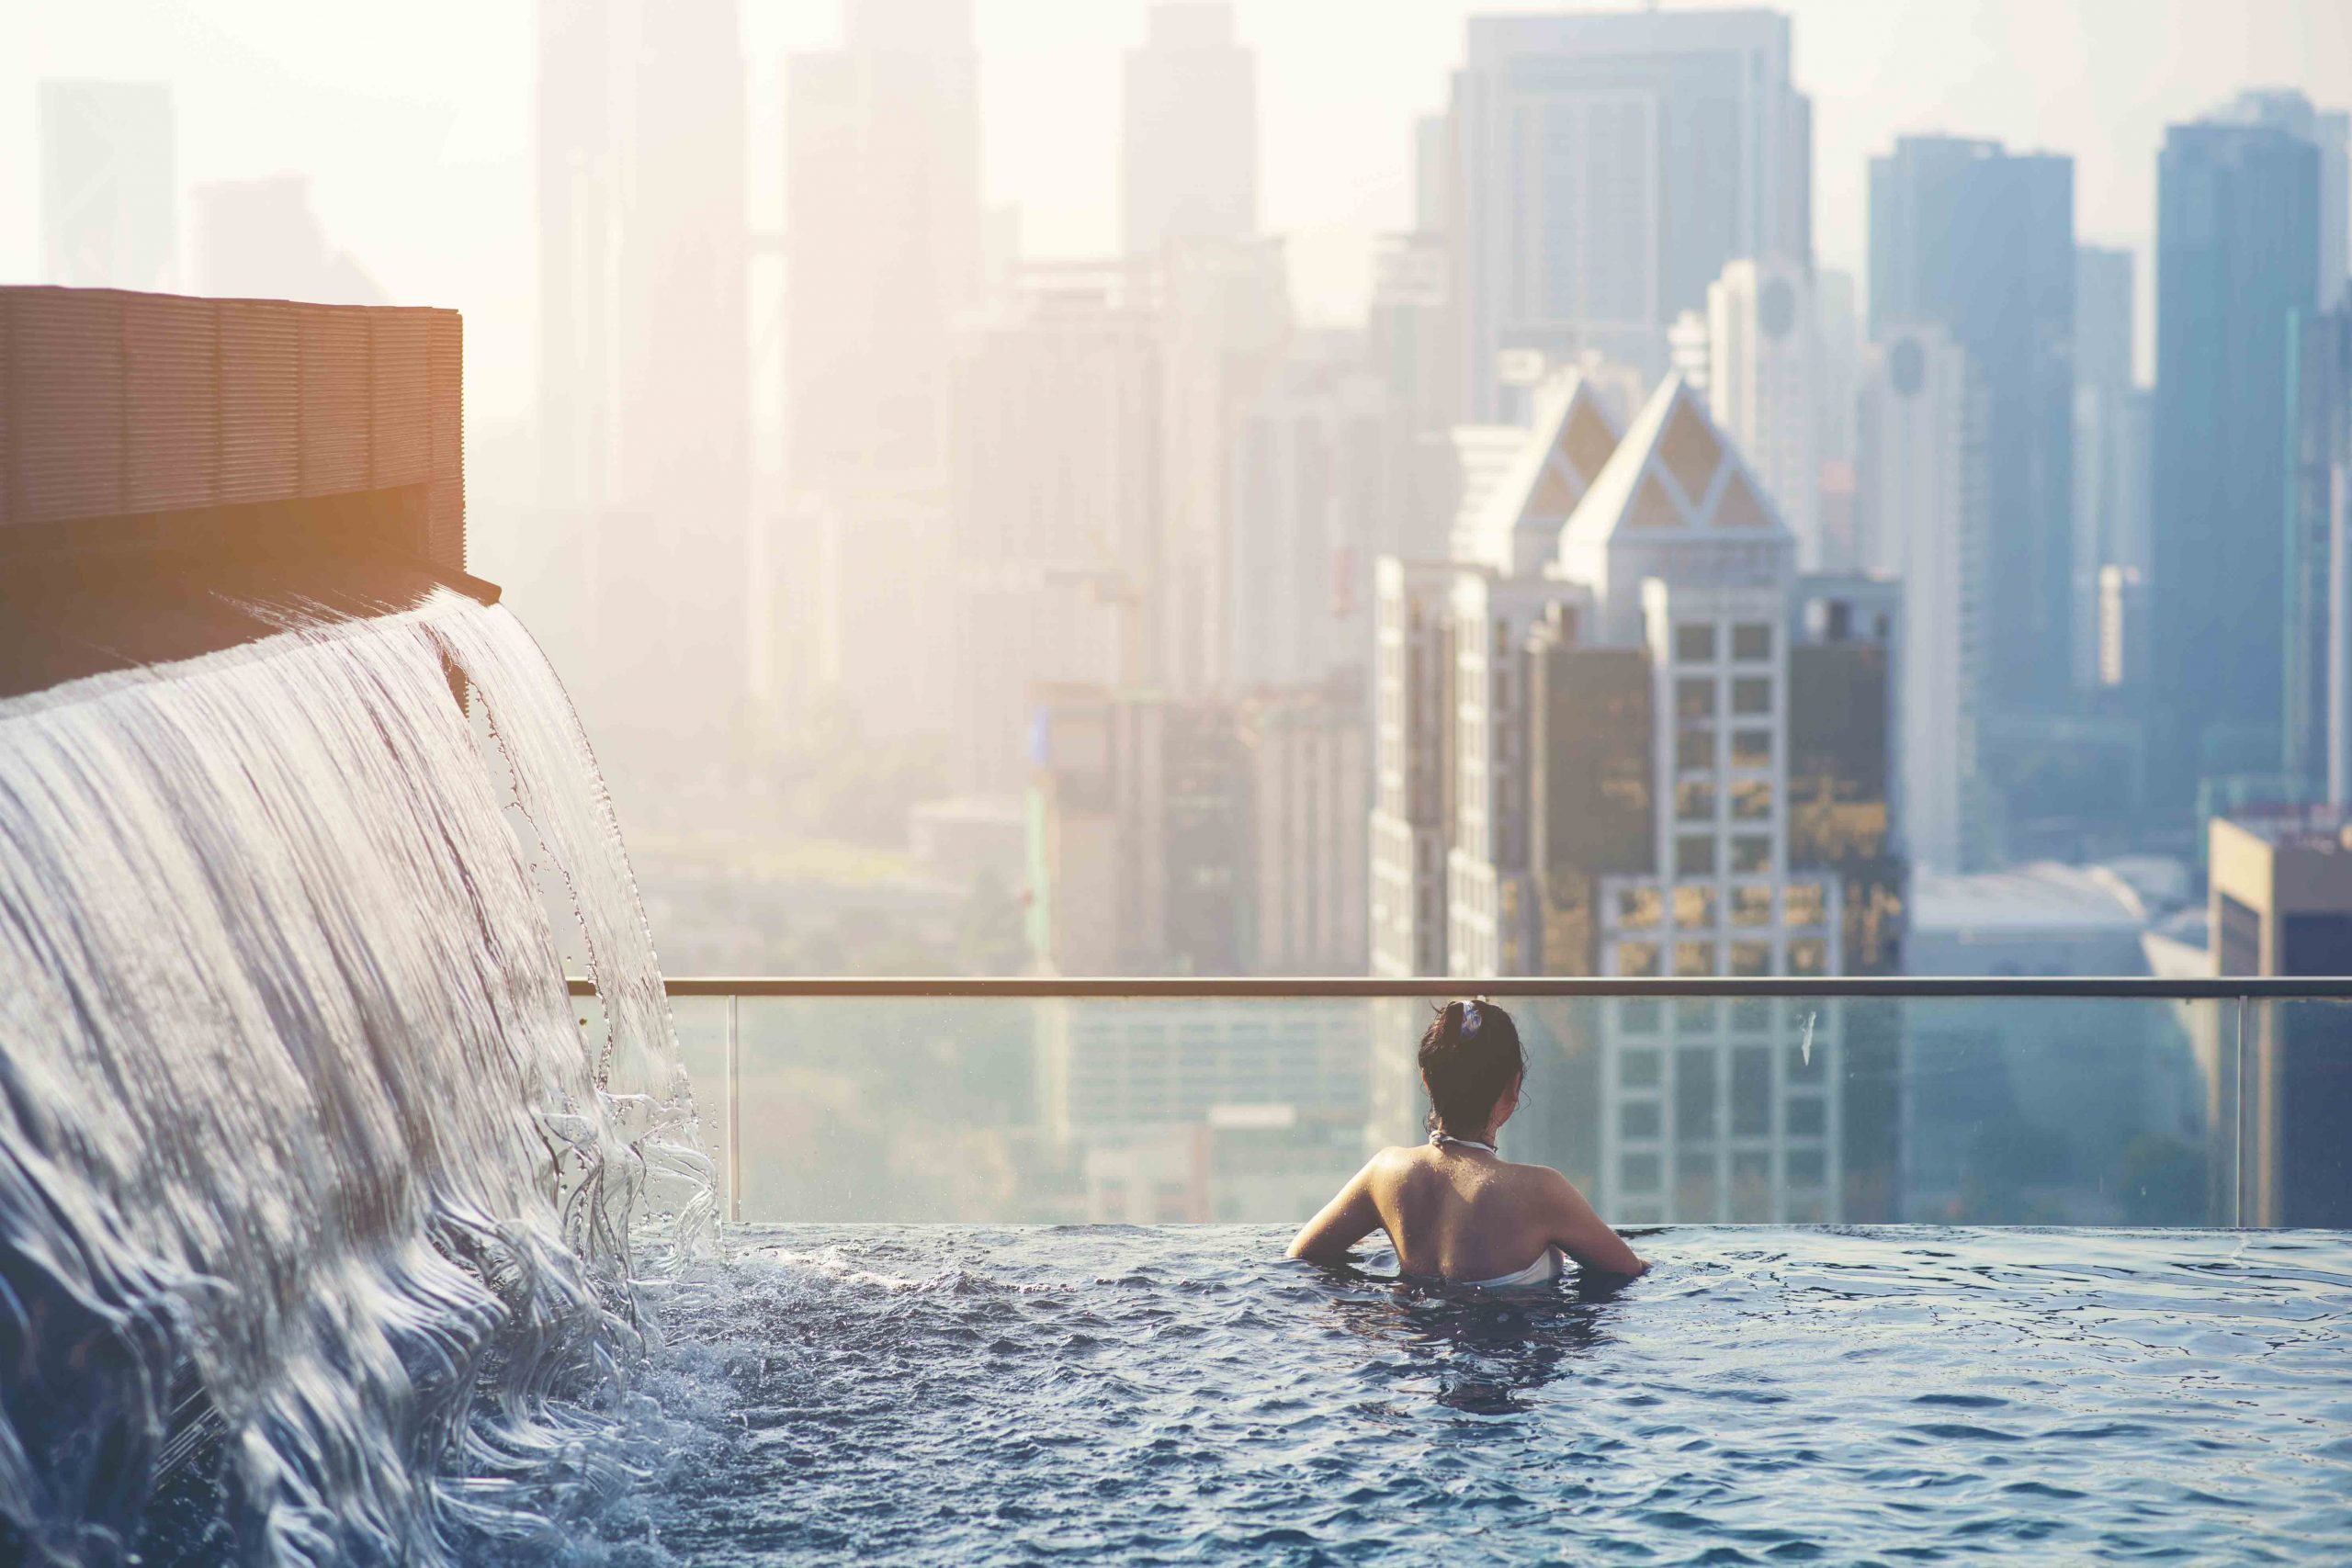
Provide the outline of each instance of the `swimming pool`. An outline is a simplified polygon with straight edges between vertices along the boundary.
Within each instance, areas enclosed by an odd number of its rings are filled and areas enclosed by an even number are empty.
[[[1281,1261],[1282,1233],[1262,1227],[1007,1229],[804,1226],[731,1231],[736,1260],[682,1280],[664,1308],[667,1344],[639,1382],[622,1443],[641,1476],[563,1543],[562,1556],[651,1562],[1933,1562],[1976,1558],[2341,1561],[2352,1554],[2352,1235],[2324,1232],[1670,1228],[1638,1243],[1657,1271],[1619,1290],[1580,1295],[1573,1286],[1514,1299],[1417,1287],[1355,1275]]]

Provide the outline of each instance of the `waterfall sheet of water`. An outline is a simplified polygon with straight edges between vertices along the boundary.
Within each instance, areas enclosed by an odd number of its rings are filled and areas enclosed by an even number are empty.
[[[597,1436],[643,1343],[648,1283],[707,1234],[714,1210],[650,938],[610,809],[570,705],[530,637],[507,612],[438,592],[412,612],[300,626],[221,653],[0,701],[0,1558],[106,1562],[140,1551],[177,1384],[199,1388],[220,1440],[206,1450],[199,1535],[148,1552],[272,1562],[466,1561],[503,1538],[559,1529],[567,1506],[622,1483]],[[569,887],[606,1024],[602,1039],[584,1037],[565,991],[555,933],[533,874],[539,859]],[[498,778],[452,688],[453,671],[487,716],[508,776]]]

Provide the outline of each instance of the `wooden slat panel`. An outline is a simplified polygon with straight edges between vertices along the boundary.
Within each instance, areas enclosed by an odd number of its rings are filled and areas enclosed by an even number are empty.
[[[16,502],[11,520],[24,524],[115,513],[125,510],[123,356],[121,297],[109,291],[40,289],[16,296],[11,302],[12,348],[20,390],[14,417]]]
[[[378,488],[422,482],[431,475],[431,389],[429,355],[430,315],[425,311],[408,310],[381,310],[370,312],[371,345],[370,371],[371,483]]]
[[[217,304],[219,342],[218,390],[221,445],[220,498],[225,503],[283,500],[297,495],[300,483],[300,334],[296,306],[276,302],[232,300]]]
[[[139,513],[213,505],[219,492],[220,434],[216,383],[217,310],[207,301],[165,296],[134,294],[123,296],[124,389],[128,445],[127,509]]]
[[[309,306],[300,310],[300,494],[320,495],[367,489],[369,483],[369,383],[370,328],[364,308]]]

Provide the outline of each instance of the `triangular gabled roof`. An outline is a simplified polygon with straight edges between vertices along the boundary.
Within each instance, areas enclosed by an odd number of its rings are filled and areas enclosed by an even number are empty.
[[[1560,528],[1577,509],[1618,446],[1618,430],[1603,401],[1581,371],[1574,371],[1537,391],[1532,425],[1518,453],[1483,502],[1468,530],[1468,551],[1476,559],[1513,576],[1532,573],[1555,556]]]
[[[1713,421],[1702,400],[1677,373],[1668,375],[1629,425],[1607,465],[1591,485],[1560,535],[1560,550],[1588,549],[1618,538],[1702,536],[1746,542],[1790,536],[1787,527],[1734,444]]]

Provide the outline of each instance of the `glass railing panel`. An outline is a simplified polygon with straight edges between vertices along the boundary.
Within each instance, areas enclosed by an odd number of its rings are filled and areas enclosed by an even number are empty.
[[[1502,1137],[1508,1156],[1558,1166],[1616,1223],[1839,1223],[2231,1224],[2238,1217],[2235,1001],[1998,997],[1648,997],[1501,998],[1518,1021],[1531,1063],[1522,1105]],[[743,998],[738,1002],[739,1216],[749,1221],[1298,1222],[1375,1148],[1423,1136],[1414,1048],[1431,1008],[1420,998]]]
[[[2248,1225],[2352,1228],[2352,1001],[2310,999],[2260,999],[2246,1003],[2243,1048],[2238,1060],[2236,1116],[2243,1156],[2239,1167],[2240,1201]]]
[[[687,1073],[695,1100],[695,1145],[711,1160],[720,1215],[730,1214],[727,1155],[727,1129],[731,1098],[727,1047],[731,997],[673,997],[670,1002],[682,1065]],[[605,1026],[601,1002],[594,994],[575,994],[571,999],[574,1018],[582,1033],[584,1048],[594,1051],[601,1047]]]

